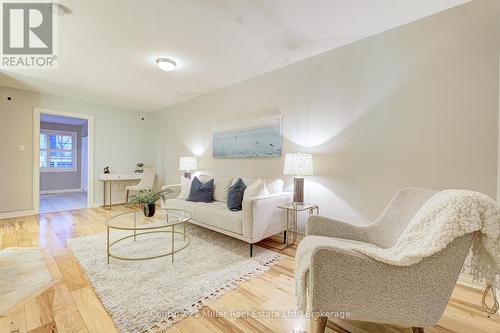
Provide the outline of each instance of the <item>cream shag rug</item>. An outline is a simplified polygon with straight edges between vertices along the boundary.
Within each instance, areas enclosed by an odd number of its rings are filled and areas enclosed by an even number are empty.
[[[105,308],[113,319],[120,332],[161,331],[184,317],[196,314],[205,300],[218,297],[226,291],[235,287],[241,282],[267,270],[270,265],[281,258],[276,252],[254,246],[253,258],[249,258],[249,247],[248,243],[193,225],[188,225],[188,233],[192,239],[191,244],[185,249],[175,254],[173,264],[170,256],[146,261],[127,261],[111,258],[108,266],[106,252],[106,233],[102,233],[68,240],[68,245],[84,271]],[[170,234],[164,233],[139,236],[134,244],[132,237],[125,242],[117,244],[112,250],[116,255],[139,256],[156,255],[161,252],[166,252],[170,247]],[[182,235],[176,235],[176,247],[182,245]],[[115,239],[124,232],[112,230],[112,239]]]

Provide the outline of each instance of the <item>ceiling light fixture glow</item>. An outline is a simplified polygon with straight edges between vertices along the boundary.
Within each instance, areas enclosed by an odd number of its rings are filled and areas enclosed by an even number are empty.
[[[172,71],[176,69],[177,65],[177,64],[174,60],[167,58],[157,58],[156,61],[157,64],[160,69],[164,71]]]

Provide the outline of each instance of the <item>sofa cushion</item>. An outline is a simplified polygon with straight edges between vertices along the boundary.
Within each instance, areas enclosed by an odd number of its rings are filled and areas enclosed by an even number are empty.
[[[246,188],[245,184],[241,178],[239,178],[237,182],[232,185],[228,190],[227,201],[227,207],[232,211],[237,211],[242,209],[242,204],[244,192]]]
[[[242,234],[242,211],[230,211],[227,207],[226,203],[216,201],[212,203],[208,204],[203,204],[196,209],[195,219],[199,222],[238,234]]]
[[[179,209],[187,211],[191,214],[192,218],[195,218],[196,208],[200,207],[201,206],[206,205],[206,203],[198,202],[186,201],[185,199],[173,198],[174,199],[169,199],[165,200],[163,206],[162,204],[162,208],[167,208]]]
[[[215,185],[214,194],[214,200],[216,201],[227,202],[228,190],[231,185],[233,181],[233,177],[215,177],[214,180],[214,187]]]
[[[215,199],[213,197],[214,189],[214,180],[212,179],[206,182],[207,183],[202,183],[196,176],[191,183],[191,189],[187,201],[202,202],[211,202]]]

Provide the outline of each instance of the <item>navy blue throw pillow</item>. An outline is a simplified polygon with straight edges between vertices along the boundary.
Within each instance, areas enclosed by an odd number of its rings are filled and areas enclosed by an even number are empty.
[[[192,182],[190,191],[187,201],[200,202],[213,202],[214,183],[214,179],[210,180],[203,184],[196,176]]]
[[[240,178],[231,186],[230,186],[228,190],[227,203],[228,208],[232,211],[237,211],[242,210],[242,205],[243,195],[246,188],[245,184],[241,178]]]

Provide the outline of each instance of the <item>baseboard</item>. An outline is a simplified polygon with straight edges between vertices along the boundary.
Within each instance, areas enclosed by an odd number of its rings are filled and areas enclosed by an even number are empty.
[[[122,200],[118,201],[114,201],[113,200],[112,205],[117,205],[126,204],[126,201],[125,200]],[[95,208],[99,208],[104,206],[105,205],[101,202],[99,203],[94,203],[92,207]]]
[[[23,210],[4,212],[0,212],[0,219],[4,219],[18,217],[25,216],[34,215],[34,210],[32,209],[28,210]]]
[[[483,284],[478,281],[474,281],[472,275],[464,273],[460,273],[457,283],[468,287],[476,289],[481,290],[484,288],[484,284]]]
[[[82,192],[84,191],[80,188],[81,189],[68,189],[52,190],[48,190],[40,191],[40,194],[57,194],[61,193],[78,192]]]

